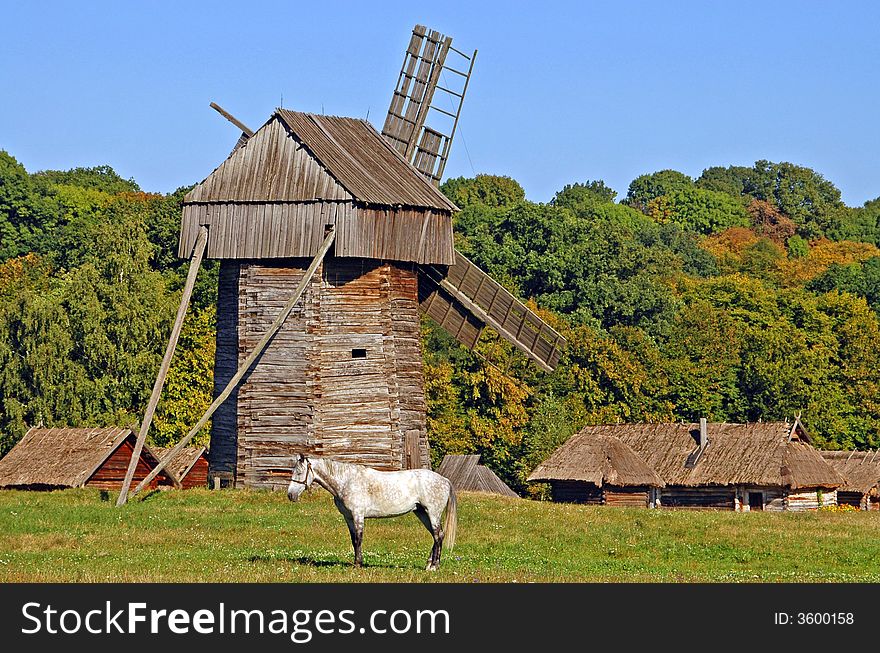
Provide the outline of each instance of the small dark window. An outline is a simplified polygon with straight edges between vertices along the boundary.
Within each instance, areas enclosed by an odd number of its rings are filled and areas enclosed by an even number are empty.
[[[359,349],[351,349],[351,355],[352,359],[366,358],[367,354],[367,350],[358,348]]]
[[[748,503],[750,511],[763,511],[764,507],[763,492],[748,492]]]

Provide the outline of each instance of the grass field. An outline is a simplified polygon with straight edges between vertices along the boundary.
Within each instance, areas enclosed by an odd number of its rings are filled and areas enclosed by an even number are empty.
[[[429,573],[422,570],[430,548],[430,537],[413,515],[367,522],[364,569],[350,567],[351,549],[346,529],[328,494],[315,489],[292,505],[283,493],[201,490],[157,492],[117,510],[111,497],[92,490],[69,490],[58,493],[0,491],[0,582],[136,582],[140,581],[187,582],[343,582],[422,581],[471,582],[589,581],[734,582],[785,581],[880,582],[880,514],[819,512],[791,514],[616,509],[543,503],[467,494],[460,496],[458,541],[454,552],[445,554],[440,572]]]

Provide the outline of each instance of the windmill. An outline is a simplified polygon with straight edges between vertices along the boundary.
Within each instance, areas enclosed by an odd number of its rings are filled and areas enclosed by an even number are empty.
[[[213,416],[209,473],[215,484],[270,488],[287,487],[292,454],[325,455],[382,469],[429,467],[423,371],[419,334],[420,314],[427,314],[464,345],[473,349],[483,328],[490,326],[546,371],[556,366],[565,339],[453,247],[452,217],[457,208],[438,189],[476,57],[454,49],[450,37],[415,26],[381,135],[367,121],[279,109],[256,131],[216,107],[243,132],[227,160],[185,196],[178,255],[192,258],[183,299],[137,442],[142,443],[163,384],[202,256],[220,260],[214,403],[184,439],[153,469],[156,474]],[[457,90],[440,84],[446,71],[463,79]],[[466,71],[446,65],[450,54],[468,63]],[[436,122],[444,115],[452,124],[445,132]],[[126,501],[128,484],[124,482],[118,505]],[[451,111],[436,101],[446,94]],[[134,492],[152,480],[149,475]]]

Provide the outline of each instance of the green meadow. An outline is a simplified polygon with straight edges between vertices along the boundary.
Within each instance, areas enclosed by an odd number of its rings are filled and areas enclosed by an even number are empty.
[[[422,570],[430,548],[430,537],[413,515],[367,522],[364,569],[353,568],[347,530],[328,494],[313,489],[294,505],[281,493],[234,490],[158,491],[117,510],[112,496],[94,490],[68,490],[53,493],[0,491],[0,582],[665,582],[880,582],[880,513],[834,512],[737,514],[730,512],[627,509],[566,505],[465,494],[460,497],[458,541],[453,552],[445,552],[440,572],[430,573]]]

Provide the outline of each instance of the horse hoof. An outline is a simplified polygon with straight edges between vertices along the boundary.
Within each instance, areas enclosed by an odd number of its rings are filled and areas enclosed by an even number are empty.
[[[436,571],[438,570],[438,566],[434,565],[428,564],[425,569],[427,571]]]

